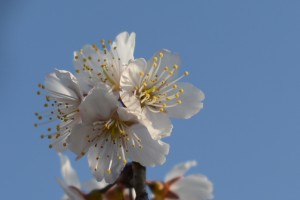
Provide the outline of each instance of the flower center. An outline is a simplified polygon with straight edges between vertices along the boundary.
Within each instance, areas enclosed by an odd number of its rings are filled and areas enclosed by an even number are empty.
[[[182,103],[180,96],[185,91],[181,88],[178,88],[176,83],[180,80],[185,76],[189,76],[187,71],[182,75],[178,78],[174,77],[175,72],[179,67],[175,64],[171,69],[167,66],[162,67],[162,60],[164,57],[162,51],[159,55],[159,58],[155,57],[153,58],[153,62],[152,66],[147,66],[147,70],[139,72],[140,79],[139,80],[139,86],[135,86],[133,92],[136,97],[140,100],[141,108],[146,106],[154,112],[165,112],[165,109],[176,106]]]
[[[101,40],[101,44],[102,50],[99,49],[95,44],[91,46],[90,52],[86,52],[83,50],[78,51],[80,52],[75,52],[74,61],[77,63],[76,68],[76,73],[80,74],[82,70],[85,73],[87,73],[88,77],[92,82],[96,83],[100,81],[111,86],[115,92],[120,90],[120,86],[119,84],[122,64],[118,54],[117,47],[112,47],[109,39],[107,43],[109,44],[110,48],[108,49],[106,44],[104,40]]]

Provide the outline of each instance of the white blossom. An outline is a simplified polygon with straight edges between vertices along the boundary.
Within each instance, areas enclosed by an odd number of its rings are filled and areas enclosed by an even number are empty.
[[[109,39],[108,42],[108,47],[104,40],[101,40],[101,49],[96,44],[90,45],[86,45],[79,51],[74,52],[74,60],[73,62],[76,69],[78,79],[81,83],[82,89],[85,94],[96,85],[100,82],[104,83],[108,85],[115,91],[120,91],[120,77],[123,71],[126,67],[130,61],[134,59],[135,37],[135,33],[128,34],[127,32],[121,32],[112,43]]]
[[[46,101],[44,105],[45,110],[40,112],[35,113],[39,121],[40,122],[35,124],[36,128],[41,125],[48,125],[47,132],[48,130],[49,134],[41,135],[42,138],[47,137],[53,141],[49,146],[50,148],[54,147],[58,152],[65,150],[67,147],[66,139],[70,134],[72,129],[75,125],[81,121],[81,120],[78,108],[83,98],[82,93],[79,87],[78,82],[75,76],[69,72],[64,70],[55,70],[55,72],[48,75],[45,80],[45,84],[39,84],[39,86],[42,91],[37,92],[38,95],[43,95]]]
[[[182,75],[178,77],[178,72],[180,64],[180,59],[178,55],[174,54],[167,50],[162,50],[154,55],[147,63],[144,59],[137,59],[129,64],[128,66],[122,74],[120,84],[122,89],[121,96],[123,102],[129,109],[139,110],[144,113],[145,117],[148,118],[155,130],[163,131],[165,135],[154,134],[153,137],[158,138],[167,136],[171,133],[172,127],[169,117],[182,118],[188,119],[200,111],[203,107],[204,93],[189,83],[178,82],[184,77],[188,75],[187,71]]]
[[[93,88],[85,98],[79,107],[82,118],[82,123],[73,128],[71,135],[67,138],[68,148],[80,157],[88,152],[88,159],[89,165],[96,179],[100,182],[103,178],[107,183],[112,183],[116,180],[126,163],[128,158],[145,166],[152,166],[164,163],[169,149],[169,145],[159,140],[152,140],[149,132],[137,114],[121,106],[120,103],[109,86],[103,84],[99,84]]]

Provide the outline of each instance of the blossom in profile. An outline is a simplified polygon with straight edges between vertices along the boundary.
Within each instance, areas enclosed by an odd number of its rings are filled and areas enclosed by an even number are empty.
[[[83,96],[77,81],[76,77],[71,73],[67,71],[63,70],[55,70],[55,72],[49,74],[46,78],[44,84],[39,84],[40,89],[36,94],[44,96],[45,100],[44,106],[46,110],[39,112],[35,113],[39,121],[40,122],[35,124],[36,128],[41,125],[49,125],[45,130],[49,133],[40,135],[42,138],[46,137],[52,140],[51,144],[49,146],[50,148],[54,147],[57,151],[61,152],[67,148],[66,138],[70,135],[73,126],[81,121],[81,119],[78,108],[81,103]]]
[[[69,149],[75,153],[79,158],[88,153],[88,159],[89,165],[95,177],[99,181],[104,180],[108,183],[113,183],[118,177],[127,162],[128,159],[138,162],[144,166],[153,166],[164,163],[169,150],[169,145],[159,140],[153,140],[139,113],[134,112],[122,106],[109,86],[104,84],[99,83],[96,87],[94,87],[84,99],[79,108],[82,119],[82,123],[75,126],[72,130],[70,135],[67,140]]]
[[[61,199],[64,200],[87,200],[89,195],[83,191],[84,189],[88,191],[89,192],[94,190],[103,188],[108,184],[103,181],[102,182],[98,182],[94,179],[91,180],[82,184],[80,182],[76,172],[72,167],[70,161],[68,157],[60,153],[57,155],[59,155],[61,162],[61,171],[62,179],[60,178],[57,179],[58,182],[63,189],[65,193]],[[101,200],[103,196],[98,194],[99,200]]]
[[[167,50],[161,50],[154,55],[148,62],[143,59],[137,59],[130,63],[121,76],[120,84],[122,89],[121,94],[121,98],[123,102],[128,108],[141,111],[152,124],[154,130],[161,131],[162,129],[165,135],[160,135],[156,133],[153,137],[158,138],[166,136],[171,133],[172,127],[169,117],[180,118],[189,118],[199,112],[203,107],[204,93],[190,83],[180,82],[179,81],[190,73],[186,72],[179,76],[180,59],[178,55],[174,54]]]
[[[108,85],[115,91],[120,91],[120,77],[122,73],[130,61],[134,59],[135,37],[135,33],[130,34],[126,32],[121,32],[123,33],[118,34],[115,40],[112,43],[109,39],[106,43],[104,40],[101,40],[101,47],[99,48],[96,44],[90,45],[85,45],[81,50],[74,52],[74,59],[73,63],[76,69],[78,79],[81,83],[82,89],[86,95],[91,88],[92,88],[100,82]]]
[[[176,165],[166,176],[164,182],[156,181],[148,181],[148,185],[153,193],[153,200],[176,200],[174,199],[181,200],[209,200],[213,199],[213,185],[209,179],[205,176],[200,174],[195,174],[184,176],[185,173],[192,167],[196,165],[196,161],[188,161],[188,162]]]

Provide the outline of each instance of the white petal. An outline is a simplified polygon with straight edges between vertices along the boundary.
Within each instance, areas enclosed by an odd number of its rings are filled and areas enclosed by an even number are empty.
[[[80,74],[76,74],[76,77],[78,81],[80,89],[82,93],[82,94],[87,95],[91,89],[95,86],[95,83],[89,79],[87,73],[78,73]]]
[[[157,64],[159,64],[157,74],[159,75],[163,72],[165,67],[167,67],[171,70],[175,64],[176,65],[179,67],[181,64],[180,56],[177,54],[172,54],[169,50],[163,49],[154,54],[152,58],[148,60],[147,64],[148,68],[151,68],[153,64],[153,57],[157,57],[158,59]],[[173,74],[168,80],[168,82],[172,82],[171,81],[176,79],[178,75],[178,71],[180,70],[176,69],[178,70],[174,70]],[[159,54],[161,53],[163,54],[163,58],[162,56],[161,60]]]
[[[209,179],[206,176],[199,174],[195,175],[191,175],[180,179],[173,184],[171,185],[170,190],[177,194],[180,198],[180,199],[199,200],[208,200],[213,199],[213,193],[212,195],[213,189],[213,185]]]
[[[77,125],[73,128],[69,137],[67,138],[68,148],[78,156],[78,158],[82,157],[83,155],[82,156],[83,151],[85,154],[88,150],[91,144],[88,141],[88,137],[86,136],[90,134],[93,132],[93,128],[94,127],[81,124]]]
[[[167,114],[162,112],[155,113],[150,110],[146,107],[144,107],[143,110],[143,114],[148,121],[152,123],[146,123],[148,129],[152,137],[152,138],[157,139],[164,137],[170,136],[171,132],[172,132],[173,126]]]
[[[168,181],[174,178],[182,176],[192,167],[196,166],[197,164],[198,163],[194,160],[192,161],[186,161],[188,162],[178,164],[171,169],[165,177],[165,181]]]
[[[119,34],[118,34],[114,41],[112,45],[112,48],[117,47],[116,50],[119,58],[120,58],[122,65],[124,65],[128,64],[129,61],[134,59],[135,38],[135,33],[131,33],[130,36],[127,32],[123,32]]]
[[[133,147],[129,144],[128,151],[128,156],[134,161],[138,162],[144,166],[150,166],[161,165],[165,162],[166,158],[167,153],[168,155],[169,149],[169,145],[159,140],[156,140],[152,139],[147,129],[147,128],[142,125],[138,124],[135,124],[130,127],[126,132],[130,135],[136,134],[136,136],[140,139],[143,146],[142,148],[137,147]]]
[[[85,123],[92,123],[98,120],[103,120],[108,119],[111,113],[111,111],[117,108],[118,102],[115,96],[108,86],[103,84],[98,84],[95,88],[91,90],[89,94],[85,98],[79,108],[81,116],[82,116],[82,121]]]
[[[80,189],[80,182],[76,172],[72,167],[70,161],[68,157],[60,153],[57,154],[59,155],[61,162],[61,173],[65,183],[70,186],[74,186]]]
[[[92,172],[97,181],[102,181],[104,177],[104,173],[106,173],[106,170],[109,163],[107,161],[106,156],[109,152],[109,147],[108,149],[106,144],[103,148],[97,147],[91,147],[88,154],[88,161],[90,169]],[[99,159],[97,160],[96,158],[98,157]]]
[[[101,189],[108,185],[108,183],[107,183],[103,180],[99,182],[94,179],[91,180],[86,182],[82,184],[82,188],[87,191],[91,191],[97,189]]]
[[[147,63],[145,59],[141,58],[135,60],[130,63],[129,63],[128,67],[124,70],[121,76],[120,83],[122,90],[124,90],[128,92],[131,92],[134,88],[136,86],[140,86],[141,75],[140,77],[139,73],[141,72],[145,72],[145,71],[147,67]]]
[[[120,92],[120,96],[122,100],[122,101],[127,108],[134,111],[141,113],[142,112],[141,103],[140,105],[140,100],[130,92],[128,91],[123,90]]]
[[[189,83],[177,83],[178,89],[183,89],[184,93],[180,95],[179,99],[182,103],[170,108],[167,108],[168,115],[171,117],[178,118],[183,118],[187,119],[198,113],[203,107],[203,105],[202,101],[204,100],[205,96],[203,92],[191,84]]]
[[[138,121],[138,117],[137,113],[133,112],[129,112],[131,111],[127,109],[122,107],[118,107],[117,111],[118,113],[118,117],[119,115],[120,120],[125,121],[132,121],[130,122]]]
[[[119,176],[124,166],[122,162],[122,160],[117,159],[116,150],[111,148],[118,148],[117,146],[111,143],[106,142],[104,145],[103,149],[99,148],[91,147],[89,152],[88,159],[89,165],[92,172],[97,181],[100,181],[104,179],[106,183],[113,183]],[[110,169],[110,173],[106,172],[109,168],[110,161],[112,158],[112,165]],[[99,159],[98,160],[95,158],[99,157]]]
[[[78,191],[66,184],[63,180],[59,179],[57,179],[57,180],[59,184],[63,189],[65,193],[65,194],[62,199],[63,200],[85,200],[83,196]],[[67,195],[69,197],[67,198],[66,198],[66,196]]]
[[[81,97],[81,95],[77,80],[76,79],[70,72],[63,70],[55,70],[55,72],[48,75],[45,80],[45,88],[49,91],[55,92],[52,96],[56,97],[55,96],[55,93],[63,94],[67,96],[71,97],[75,99],[80,99]]]

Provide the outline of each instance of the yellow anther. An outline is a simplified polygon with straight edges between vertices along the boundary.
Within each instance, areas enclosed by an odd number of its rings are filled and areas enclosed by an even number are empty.
[[[174,83],[173,88],[176,89],[177,87],[176,83],[175,85]]]
[[[76,60],[80,57],[77,55],[73,57],[75,58],[74,59]]]
[[[102,43],[100,44],[104,44],[105,42],[105,40],[103,39],[99,41]]]
[[[105,49],[106,47],[105,43],[104,45],[103,43],[102,48]]]
[[[173,71],[169,71],[169,75],[173,75]]]
[[[177,100],[177,103],[180,104],[183,102],[181,100]]]
[[[145,81],[143,84],[144,87],[147,87],[147,83]]]
[[[147,93],[146,96],[146,98],[150,99],[148,98],[150,98],[150,94]]]
[[[167,101],[171,100],[171,99],[167,97],[166,99]]]
[[[37,95],[40,95],[42,93],[39,91],[37,91]]]
[[[109,43],[107,44],[111,44],[112,43],[111,40],[106,41]]]
[[[179,92],[182,93],[185,91],[182,89],[180,89]]]
[[[84,57],[82,61],[85,62],[88,60],[85,58]]]
[[[166,66],[165,68],[164,66],[164,70],[167,71],[170,69]]]
[[[123,158],[120,156],[118,156],[118,159],[121,160]]]
[[[165,107],[168,105],[165,103],[163,103],[162,106]]]
[[[38,127],[38,123],[37,125],[35,122],[34,127]]]
[[[124,165],[128,162],[127,161],[126,159],[122,159],[124,160],[122,161]]]
[[[159,54],[160,59],[161,58],[163,57],[163,53],[161,51]]]
[[[81,156],[84,156],[85,154],[85,152],[81,152]]]
[[[42,134],[40,136],[41,139],[44,139],[45,136]]]
[[[153,67],[157,67],[157,63],[155,61],[153,64]]]
[[[46,129],[49,131],[51,131],[51,128]]]
[[[44,104],[44,107],[48,107],[48,104]]]
[[[87,58],[90,60],[92,60],[92,57],[90,56]]]
[[[137,90],[139,89],[138,86],[135,86],[134,89]]]
[[[179,94],[177,92],[174,96],[177,98],[179,98]]]
[[[157,62],[158,58],[157,57],[153,57],[153,61],[156,62]]]
[[[164,111],[164,108],[161,108],[159,109],[161,113],[162,112]]]
[[[188,70],[187,72],[186,70],[184,73],[185,76],[188,76],[189,74]]]
[[[178,65],[175,64],[173,67],[174,69],[178,69]]]
[[[48,139],[51,139],[52,137],[52,135],[48,135]]]
[[[107,174],[111,174],[111,170],[109,169],[106,170]]]
[[[68,145],[65,143],[63,143],[63,146],[66,147]]]
[[[144,76],[144,72],[141,71],[139,74],[140,76]]]
[[[53,147],[51,143],[49,146],[50,149]]]

